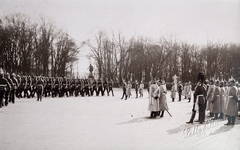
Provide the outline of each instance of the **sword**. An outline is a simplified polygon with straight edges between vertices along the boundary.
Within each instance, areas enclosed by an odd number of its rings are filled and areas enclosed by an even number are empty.
[[[166,110],[171,117],[173,116],[168,112],[170,111]]]

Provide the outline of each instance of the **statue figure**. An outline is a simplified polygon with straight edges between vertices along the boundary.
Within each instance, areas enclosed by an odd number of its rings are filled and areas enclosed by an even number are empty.
[[[94,68],[93,67],[90,63],[90,66],[88,68],[90,73],[88,77],[89,78],[94,78],[93,73],[92,73]]]
[[[172,78],[174,82],[175,88],[176,91],[177,89],[177,82],[178,76],[177,78],[176,73]]]
[[[90,63],[90,66],[88,67],[91,75],[92,75],[93,69],[93,67]]]

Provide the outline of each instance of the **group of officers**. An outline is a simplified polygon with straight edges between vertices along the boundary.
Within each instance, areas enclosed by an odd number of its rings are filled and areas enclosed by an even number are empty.
[[[181,82],[178,83],[178,85],[172,84],[171,94],[172,102],[176,96],[172,96],[179,92],[179,101],[181,101],[181,97],[183,96],[190,101],[193,96],[193,102],[192,115],[189,121],[185,123],[191,124],[193,123],[197,110],[199,115],[197,120],[194,122],[198,122],[202,125],[205,121],[206,111],[208,111],[212,120],[222,119],[227,118],[228,122],[224,125],[234,125],[236,121],[236,117],[238,116],[238,111],[240,111],[240,86],[238,82],[233,78],[229,79],[229,82],[216,80],[212,79],[209,81],[205,79],[205,75],[203,73],[199,73],[197,77],[197,84],[192,93],[191,87],[191,83],[185,84],[186,92],[184,92],[184,88],[181,84]],[[161,79],[152,81],[149,91],[149,102],[148,109],[151,113],[150,114],[150,118],[163,117],[164,111],[168,111],[168,107],[166,99],[166,91],[167,93],[166,87]],[[177,90],[175,90],[174,86],[177,86]],[[162,114],[159,113],[162,112]]]
[[[37,94],[37,101],[42,101],[42,96],[49,97],[53,97],[76,96],[74,97],[81,96],[93,96],[94,94],[97,96],[111,95],[114,96],[113,86],[115,85],[113,80],[108,81],[107,77],[104,81],[101,77],[99,80],[92,79],[94,78],[84,79],[83,78],[79,79],[62,77],[53,77],[31,76],[21,76],[14,73],[10,74],[8,73],[4,73],[2,69],[0,71],[0,107],[7,106],[10,102],[15,103],[15,97],[20,98],[32,98]]]
[[[211,121],[212,120],[222,119],[226,117],[228,121],[225,125],[235,125],[236,119],[238,115],[240,98],[240,88],[238,84],[238,82],[236,82],[234,78],[229,79],[229,81],[227,82],[212,79],[209,81],[205,80],[205,76],[203,73],[199,73],[197,79],[198,82],[193,95],[194,100],[194,104],[192,110],[192,115],[190,119],[191,120],[185,123],[193,123],[194,117],[195,119],[196,110],[198,110],[199,114],[198,120],[195,121],[201,124],[205,123],[205,119],[206,111],[209,111],[210,115],[209,117],[212,117]]]

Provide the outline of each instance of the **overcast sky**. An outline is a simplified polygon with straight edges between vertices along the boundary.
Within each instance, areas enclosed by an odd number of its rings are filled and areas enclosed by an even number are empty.
[[[0,0],[0,17],[13,13],[23,13],[33,17],[42,17],[47,18],[54,22],[57,28],[61,28],[67,31],[71,37],[75,39],[78,44],[87,39],[91,39],[98,30],[105,30],[109,32],[113,31],[117,32],[119,29],[126,38],[142,36],[156,40],[162,36],[167,37],[174,35],[180,41],[185,41],[190,44],[206,45],[209,42],[227,43],[231,42],[236,43],[240,43],[240,0]]]

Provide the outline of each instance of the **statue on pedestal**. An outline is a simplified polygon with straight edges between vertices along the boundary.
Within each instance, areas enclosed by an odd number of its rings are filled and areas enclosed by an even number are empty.
[[[93,73],[92,73],[94,68],[93,67],[90,63],[90,66],[88,68],[90,73],[88,77],[89,78],[94,78]]]
[[[175,86],[175,90],[177,90],[177,80],[178,76],[177,78],[176,73],[172,78]]]

